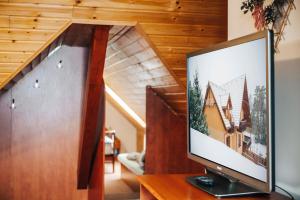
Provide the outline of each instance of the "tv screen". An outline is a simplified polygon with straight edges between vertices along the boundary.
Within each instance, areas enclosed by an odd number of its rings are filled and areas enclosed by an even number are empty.
[[[231,41],[220,44],[210,48],[189,54],[187,60],[188,66],[187,79],[188,89],[188,135],[189,157],[205,165],[209,168],[220,172],[242,181],[267,192],[273,188],[272,179],[273,166],[272,151],[273,132],[272,125],[274,120],[273,115],[273,56],[272,33],[268,31],[262,32]]]

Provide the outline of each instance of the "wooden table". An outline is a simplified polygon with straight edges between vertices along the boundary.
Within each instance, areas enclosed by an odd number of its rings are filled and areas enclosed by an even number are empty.
[[[174,174],[172,175],[146,175],[137,177],[140,183],[140,199],[143,200],[201,200],[211,200],[218,199],[213,196],[194,187],[186,182],[186,177],[192,175],[182,174]],[[268,200],[286,200],[290,199],[286,197],[277,193],[272,193],[269,195],[262,195],[249,197],[235,198],[224,198],[231,200]]]

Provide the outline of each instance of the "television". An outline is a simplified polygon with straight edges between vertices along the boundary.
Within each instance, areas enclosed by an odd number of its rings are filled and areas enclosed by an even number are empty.
[[[188,157],[193,160],[204,165],[209,173],[203,176],[197,176],[189,177],[187,181],[197,187],[218,197],[236,196],[271,192],[274,188],[274,87],[274,64],[273,31],[267,30],[218,44],[187,55],[187,67],[188,145]]]

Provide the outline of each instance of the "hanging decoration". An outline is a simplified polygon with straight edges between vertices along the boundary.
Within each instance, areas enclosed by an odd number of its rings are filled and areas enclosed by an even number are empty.
[[[278,53],[278,43],[282,40],[283,36],[283,32],[285,27],[289,21],[288,17],[291,11],[296,8],[293,0],[246,0],[242,2],[241,9],[245,15],[249,12],[251,12],[254,19],[254,25],[257,30],[270,29],[274,31],[276,39],[275,40],[275,49]]]

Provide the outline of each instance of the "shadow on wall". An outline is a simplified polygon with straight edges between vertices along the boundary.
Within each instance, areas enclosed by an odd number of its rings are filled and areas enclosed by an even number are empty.
[[[299,171],[300,167],[300,155],[299,157],[300,147],[299,143],[300,139],[300,128],[299,124],[300,120],[300,105],[299,107],[300,99],[300,57],[296,59],[276,61],[275,66],[275,117],[276,155],[276,184],[292,192],[292,193],[296,199],[300,199],[300,175]]]

